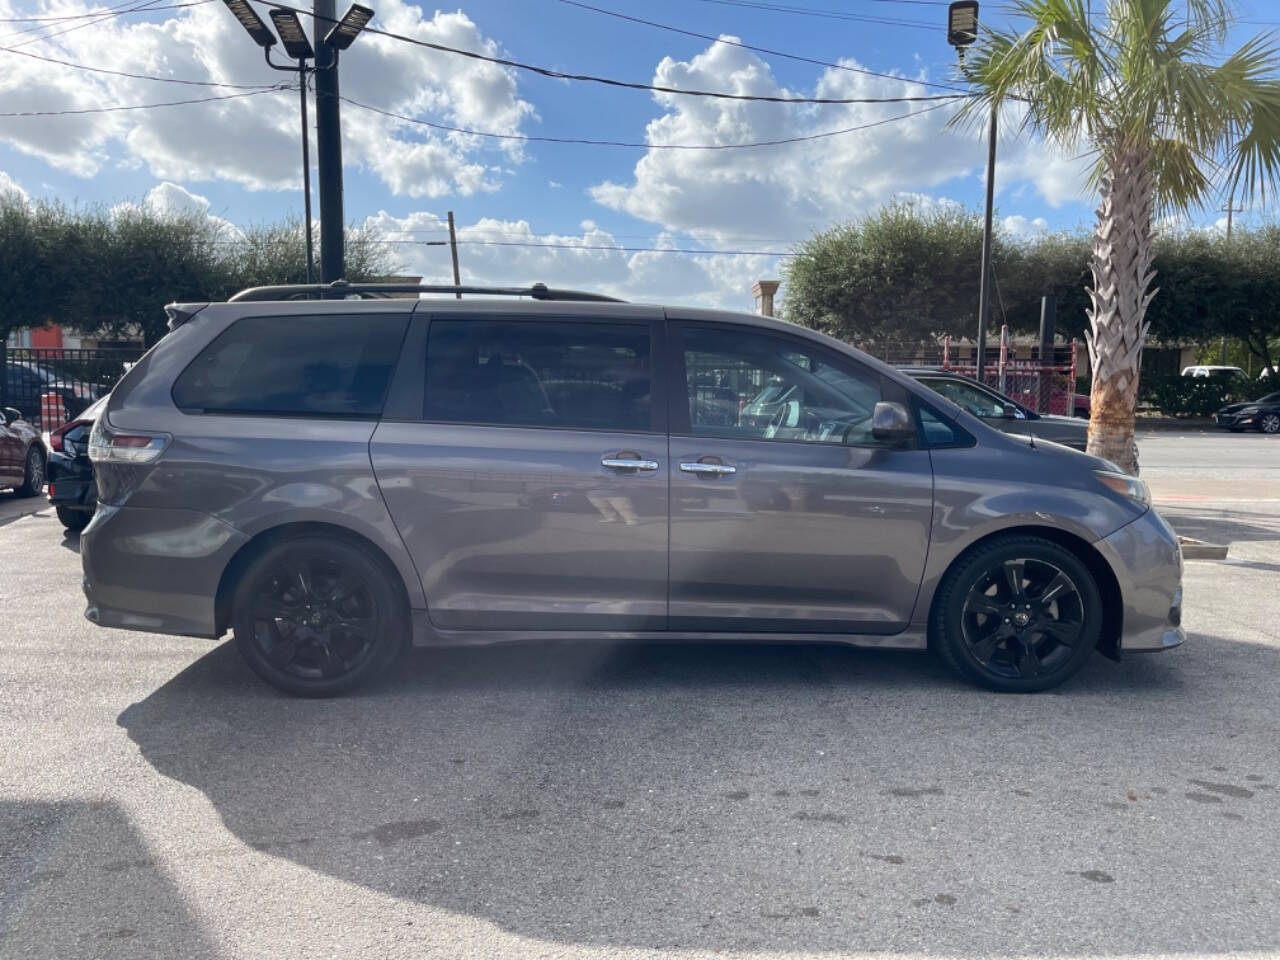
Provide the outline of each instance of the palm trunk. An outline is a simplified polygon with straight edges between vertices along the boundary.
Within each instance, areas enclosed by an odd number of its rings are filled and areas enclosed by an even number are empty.
[[[1101,185],[1101,197],[1093,241],[1091,307],[1087,312],[1091,327],[1086,334],[1093,376],[1087,452],[1112,461],[1131,474],[1139,472],[1134,437],[1135,413],[1141,354],[1147,330],[1146,309],[1157,291],[1149,289],[1153,278],[1152,222],[1154,194],[1146,151],[1113,149]]]

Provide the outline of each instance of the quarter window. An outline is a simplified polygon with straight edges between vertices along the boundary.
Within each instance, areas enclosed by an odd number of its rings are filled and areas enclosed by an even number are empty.
[[[626,431],[651,430],[652,423],[650,327],[646,324],[618,324],[591,322],[495,320],[431,320],[428,339],[424,417],[427,421]]]
[[[881,398],[880,377],[795,340],[733,329],[687,327],[682,330],[690,427],[695,436],[858,444],[877,444],[871,433],[874,407]]]
[[[248,317],[235,323],[211,342],[179,376],[172,391],[175,405],[188,412],[255,413],[373,419],[380,415],[388,382],[408,321],[407,314]]]

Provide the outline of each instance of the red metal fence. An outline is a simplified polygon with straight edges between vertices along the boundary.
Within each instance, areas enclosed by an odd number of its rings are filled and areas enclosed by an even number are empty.
[[[1071,340],[1067,357],[1055,357],[1047,364],[1034,355],[1039,349],[1019,348],[1030,355],[1020,358],[1010,338],[1007,327],[1002,327],[998,350],[993,361],[990,353],[981,381],[1036,412],[1069,416],[1083,414],[1084,400],[1077,400],[1077,340]],[[975,349],[968,343],[958,350],[947,336],[935,344],[873,348],[867,351],[893,365],[937,368],[978,379]]]

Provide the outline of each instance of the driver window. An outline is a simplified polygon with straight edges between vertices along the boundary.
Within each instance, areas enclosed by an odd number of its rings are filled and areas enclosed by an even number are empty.
[[[952,380],[933,380],[925,381],[927,385],[971,414],[981,418],[999,418],[1003,416],[1003,403],[993,396],[973,386]]]
[[[682,333],[691,431],[694,435],[763,440],[786,440],[826,443],[879,444],[871,435],[871,419],[875,404],[881,399],[879,377],[791,339],[751,332],[739,327],[722,329],[685,326]]]

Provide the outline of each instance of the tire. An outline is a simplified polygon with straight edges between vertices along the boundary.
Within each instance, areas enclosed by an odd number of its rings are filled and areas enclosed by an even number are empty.
[[[1038,692],[1065,682],[1082,667],[1098,643],[1102,625],[1103,601],[1093,576],[1073,553],[1053,542],[1036,536],[1008,535],[984,543],[958,558],[942,579],[935,601],[931,627],[936,649],[952,669],[976,684],[1001,692]]]
[[[1274,413],[1268,413],[1262,415],[1259,419],[1257,425],[1258,431],[1265,434],[1273,434],[1280,433],[1280,414]]]
[[[76,509],[63,506],[55,506],[56,515],[63,526],[69,531],[78,533],[86,527],[92,518],[92,511]]]
[[[43,491],[45,484],[45,459],[38,446],[34,445],[28,451],[24,469],[23,483],[15,489],[18,497],[33,497],[38,495]]]
[[[276,542],[248,564],[233,594],[231,619],[236,645],[252,670],[273,686],[297,696],[314,697],[335,696],[352,690],[380,674],[407,646],[409,634],[407,602],[394,585],[395,571],[366,549],[335,537],[312,535]]]

